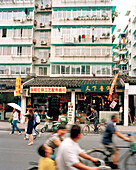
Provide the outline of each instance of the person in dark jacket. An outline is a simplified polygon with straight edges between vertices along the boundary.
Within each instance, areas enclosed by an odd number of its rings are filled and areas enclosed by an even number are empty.
[[[94,126],[94,132],[98,133],[96,132],[98,132],[98,128],[97,125],[99,122],[98,113],[94,108],[90,108],[91,112],[88,112],[87,117],[87,119],[91,120],[89,121],[93,120]],[[90,114],[89,115],[89,113],[90,113]]]

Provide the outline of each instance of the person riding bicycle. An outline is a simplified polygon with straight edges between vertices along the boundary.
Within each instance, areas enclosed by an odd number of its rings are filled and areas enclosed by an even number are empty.
[[[81,129],[79,125],[73,125],[70,132],[70,138],[66,138],[60,145],[57,154],[56,162],[57,164],[58,170],[74,170],[78,169],[87,170],[100,170],[100,168],[98,167],[91,167],[87,166],[81,162],[80,163],[79,156],[85,159],[87,159],[94,162],[98,162],[100,159],[92,157],[84,152],[82,150],[77,142],[82,136],[81,133]]]
[[[87,121],[89,119],[91,122],[93,119],[94,128],[94,132],[97,133],[98,132],[98,128],[97,125],[99,122],[98,113],[95,109],[91,107],[88,112],[87,115],[87,119],[86,117]],[[90,113],[90,111],[91,111],[91,112]]]
[[[118,149],[113,142],[112,138],[113,134],[114,134],[125,141],[131,142],[130,141],[130,139],[125,137],[119,132],[115,129],[114,123],[117,122],[118,122],[118,116],[119,115],[116,114],[112,115],[111,120],[107,122],[103,137],[102,142],[102,143],[107,150],[112,154],[114,155],[112,156],[113,164],[112,169],[118,169],[118,153],[117,151]]]
[[[56,133],[54,133],[51,135],[49,137],[46,141],[45,144],[46,145],[52,148],[53,152],[51,156],[51,159],[54,160],[55,160],[56,156],[55,154],[55,150],[58,146],[59,148],[59,146],[64,139],[63,135],[64,136],[66,134],[67,130],[65,125],[63,124],[61,124],[58,128]]]

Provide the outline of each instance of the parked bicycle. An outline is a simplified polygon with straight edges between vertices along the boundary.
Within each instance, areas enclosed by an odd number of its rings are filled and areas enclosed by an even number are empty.
[[[90,133],[95,133],[94,130],[95,129],[94,126],[93,122],[90,122],[90,120],[86,120],[86,124],[83,126],[82,131],[83,135],[85,136]],[[97,125],[98,130],[98,134],[99,132],[100,134],[104,131],[104,127],[106,126],[102,126],[99,122]]]
[[[119,158],[119,162],[123,160],[124,160],[123,166],[123,170],[136,170],[136,143],[130,143],[130,146],[116,146],[119,148],[124,148],[122,149],[128,148],[125,153],[122,154]],[[97,157],[103,160],[105,160],[103,161],[107,164],[106,165],[111,167],[111,169],[113,164],[112,159],[111,157],[113,155],[108,151],[107,150],[102,148],[103,149],[99,148],[95,148],[91,150],[86,151],[88,152],[86,153],[93,157]],[[93,165],[97,166],[97,163],[93,163]]]

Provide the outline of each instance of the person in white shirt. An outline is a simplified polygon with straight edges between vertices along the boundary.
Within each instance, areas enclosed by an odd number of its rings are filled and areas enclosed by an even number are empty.
[[[81,137],[81,130],[80,126],[76,125],[73,125],[71,129],[70,136],[70,138],[66,138],[60,145],[57,154],[56,162],[57,164],[58,170],[74,170],[78,169],[87,170],[100,170],[100,168],[98,167],[91,167],[87,166],[81,162],[80,163],[79,156],[94,162],[97,162],[101,159],[95,158],[94,158],[90,156],[81,150],[81,149],[78,143],[77,142]]]
[[[21,134],[21,130],[17,127],[18,118],[18,114],[19,114],[17,110],[17,109],[14,108],[13,113],[13,121],[12,128],[12,132],[10,132],[10,134],[14,134],[14,129],[16,128],[19,132],[19,136]]]

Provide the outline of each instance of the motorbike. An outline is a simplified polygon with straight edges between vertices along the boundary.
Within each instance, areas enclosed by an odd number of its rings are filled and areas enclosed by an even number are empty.
[[[41,129],[42,134],[43,133],[47,131],[53,131],[57,130],[60,124],[65,124],[66,126],[67,122],[68,124],[67,117],[64,117],[64,116],[59,119],[61,120],[57,121],[53,121],[52,118],[47,116],[47,120],[46,120],[44,125]]]

